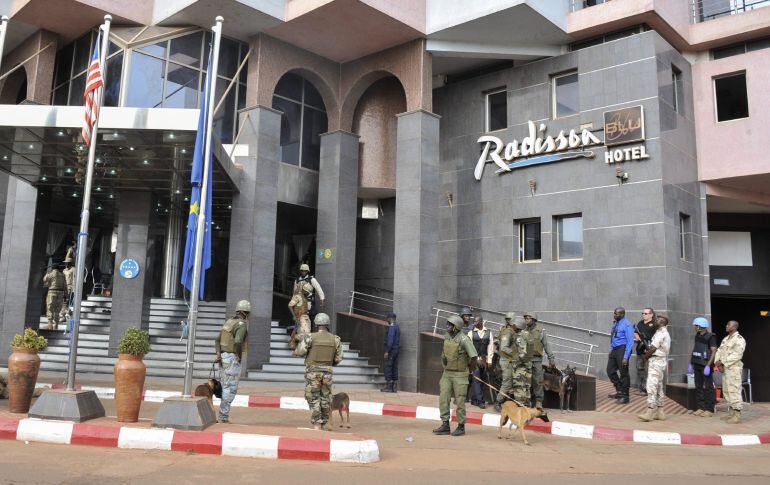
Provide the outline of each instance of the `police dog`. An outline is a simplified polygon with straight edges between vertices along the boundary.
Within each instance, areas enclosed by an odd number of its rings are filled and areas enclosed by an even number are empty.
[[[194,391],[194,396],[206,397],[213,406],[213,397],[215,396],[221,399],[222,393],[222,388],[221,384],[217,379],[211,378],[207,382],[196,387]]]
[[[350,424],[349,411],[350,401],[349,396],[343,392],[332,395],[331,410],[329,418],[329,424],[330,428],[333,428],[333,418],[335,410],[339,412],[341,423],[339,427],[342,428],[345,421],[343,414],[344,410],[347,418],[347,428],[351,428]]]
[[[568,366],[563,371],[547,369],[544,375],[543,386],[544,390],[555,392],[559,394],[560,411],[570,411],[571,397],[576,386],[576,374],[575,369]]]
[[[502,429],[504,425],[510,421],[508,428],[508,435],[505,439],[510,439],[512,432],[512,425],[516,426],[521,436],[524,443],[529,446],[530,444],[527,439],[525,434],[524,427],[537,417],[541,418],[545,423],[549,421],[547,414],[544,410],[536,408],[531,408],[523,407],[512,401],[506,401],[502,406],[499,426],[498,431],[498,438],[502,440]]]

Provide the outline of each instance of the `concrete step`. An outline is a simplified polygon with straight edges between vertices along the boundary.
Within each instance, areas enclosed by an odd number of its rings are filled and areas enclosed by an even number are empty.
[[[299,383],[304,382],[304,373],[280,373],[256,371],[248,373],[248,380],[266,382]],[[338,384],[385,384],[385,379],[381,375],[353,375],[336,373],[336,368],[333,377],[333,383]]]
[[[186,346],[186,339],[180,341],[179,337],[180,333],[175,337],[161,337],[151,336],[150,341],[152,345],[158,344],[167,345],[181,345]],[[202,346],[206,347],[210,346],[212,349],[214,346],[214,339],[205,338],[201,338],[199,334],[196,331],[196,346]]]
[[[149,333],[151,337],[175,337],[178,339],[181,334],[181,328],[177,328],[176,330],[165,330],[150,328]],[[196,339],[210,339],[214,340],[219,334],[219,332],[210,331],[206,330],[196,329]]]
[[[152,298],[151,298],[150,302],[152,306],[153,305],[167,305],[186,306],[184,299]],[[199,308],[218,308],[225,309],[227,304],[224,302],[213,302],[206,301],[202,302],[199,302]]]
[[[78,356],[108,357],[108,348],[97,348],[78,345]],[[69,356],[69,347],[57,346],[49,346],[41,355],[64,355]]]
[[[273,356],[278,357],[293,356],[293,351],[287,347],[285,348],[275,348],[271,346],[270,352],[270,356],[273,357]],[[354,358],[359,358],[359,354],[358,351],[343,351],[343,359]]]
[[[274,341],[271,337],[270,349],[288,349],[288,338],[285,340]],[[344,342],[340,345],[342,345],[343,351],[350,351],[350,344]]]
[[[305,370],[304,364],[294,365],[296,364],[263,364],[261,372],[268,373],[304,374]],[[357,365],[355,366],[336,366],[334,369],[334,375],[342,374],[347,375],[373,375],[377,374],[377,368],[373,366],[365,366]]]
[[[304,366],[304,358],[295,356],[273,356],[272,352],[268,364],[279,364],[300,365]],[[343,361],[338,366],[368,366],[368,359],[364,357],[344,357]]]

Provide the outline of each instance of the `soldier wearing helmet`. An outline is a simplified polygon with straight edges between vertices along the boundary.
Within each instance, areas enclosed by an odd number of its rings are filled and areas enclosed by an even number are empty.
[[[529,362],[527,358],[527,344],[522,332],[526,326],[525,320],[521,317],[517,317],[514,313],[508,312],[505,317],[506,324],[500,332],[499,339],[499,346],[500,364],[502,372],[502,384],[495,403],[495,409],[499,412],[504,401],[513,393],[513,398],[527,406],[529,399],[531,372]]]
[[[65,269],[62,271],[65,278],[66,286],[66,291],[61,310],[61,321],[67,322],[72,298],[74,293],[75,269],[72,264],[74,260],[70,248],[67,252],[64,261]]]
[[[317,312],[317,309],[315,304],[318,300],[320,309],[325,307],[325,296],[322,288],[314,276],[310,274],[310,268],[308,264],[304,263],[300,265],[298,278],[295,281],[293,291],[293,295],[296,295],[304,291],[306,283],[310,285],[311,291],[307,297],[308,303],[308,313],[311,320],[312,320]]]
[[[222,386],[222,397],[219,412],[219,422],[228,423],[231,404],[236,396],[242,367],[241,360],[244,348],[247,344],[248,326],[248,321],[251,309],[249,300],[242,300],[237,303],[235,310],[235,316],[226,321],[215,341],[216,360],[223,369]]]
[[[305,334],[298,344],[295,354],[299,356],[304,356],[306,368],[305,375],[305,396],[311,412],[311,423],[315,429],[332,429],[328,424],[331,408],[333,367],[339,364],[343,358],[343,351],[340,338],[329,331],[330,319],[326,313],[319,313],[316,317],[315,322],[319,331],[309,334]]]
[[[467,333],[471,330],[473,322],[473,315],[471,309],[467,307],[463,307],[460,312],[460,316],[463,322],[463,333]]]
[[[455,399],[457,422],[457,428],[451,432],[452,436],[461,436],[465,434],[465,426],[466,414],[465,403],[468,390],[468,374],[474,370],[476,366],[477,352],[472,342],[462,330],[464,322],[460,316],[452,315],[447,320],[447,334],[445,335],[442,356],[443,373],[440,382],[439,406],[442,425],[432,431],[435,435],[450,435],[450,408],[452,396]]]
[[[696,403],[697,409],[693,414],[702,417],[710,417],[714,414],[716,399],[711,370],[717,350],[717,343],[716,336],[709,331],[709,321],[703,317],[696,317],[692,323],[695,328],[694,344],[691,355],[691,359],[688,371],[689,374],[694,374]]]
[[[531,371],[532,375],[531,386],[531,400],[535,403],[535,407],[542,409],[542,402],[544,397],[543,382],[544,378],[543,359],[544,354],[548,357],[549,367],[553,368],[555,365],[555,357],[550,348],[545,330],[538,323],[538,317],[537,313],[531,311],[524,314],[526,325],[525,337],[527,342],[527,352],[530,357]]]
[[[306,334],[311,333],[311,324],[309,314],[310,299],[313,293],[313,286],[308,282],[303,282],[298,289],[299,291],[293,295],[288,305],[294,319],[295,327],[291,335],[289,346],[291,349],[295,349],[298,341]]]

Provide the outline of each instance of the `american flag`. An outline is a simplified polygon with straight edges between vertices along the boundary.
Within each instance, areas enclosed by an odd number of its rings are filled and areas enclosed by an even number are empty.
[[[97,37],[87,74],[86,83],[83,100],[85,109],[85,114],[84,125],[82,131],[82,137],[86,144],[90,146],[93,127],[98,117],[100,100],[103,89],[103,79],[102,68],[100,64],[100,57],[99,48],[101,41],[101,34]]]

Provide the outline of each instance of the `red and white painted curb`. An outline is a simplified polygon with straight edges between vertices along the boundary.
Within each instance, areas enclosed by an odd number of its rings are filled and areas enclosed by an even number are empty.
[[[169,429],[123,427],[33,419],[20,419],[0,418],[0,439],[14,439],[18,441],[97,446],[128,449],[188,451],[204,454],[275,459],[293,459],[367,464],[379,461],[379,450],[376,440],[347,440],[295,438],[267,435],[226,432],[198,431],[184,431]]]
[[[758,434],[708,434],[702,435],[681,433],[622,429],[558,421],[544,422],[538,419],[529,424],[526,429],[537,432],[573,438],[658,444],[736,446],[770,444],[770,433]],[[349,411],[353,413],[383,416],[394,416],[435,421],[440,421],[440,410],[436,407],[390,404],[361,401],[351,401]],[[232,403],[232,407],[262,407],[295,410],[309,410],[306,400],[300,397],[245,395],[237,395]],[[466,423],[492,427],[499,427],[500,414],[471,412],[466,413]],[[145,390],[144,400],[150,402],[162,402],[165,398],[182,395],[178,392],[150,390]],[[82,386],[82,390],[94,390],[99,398],[114,399],[114,389],[110,388]],[[452,409],[452,421],[457,420]],[[214,397],[214,405],[220,401]]]

